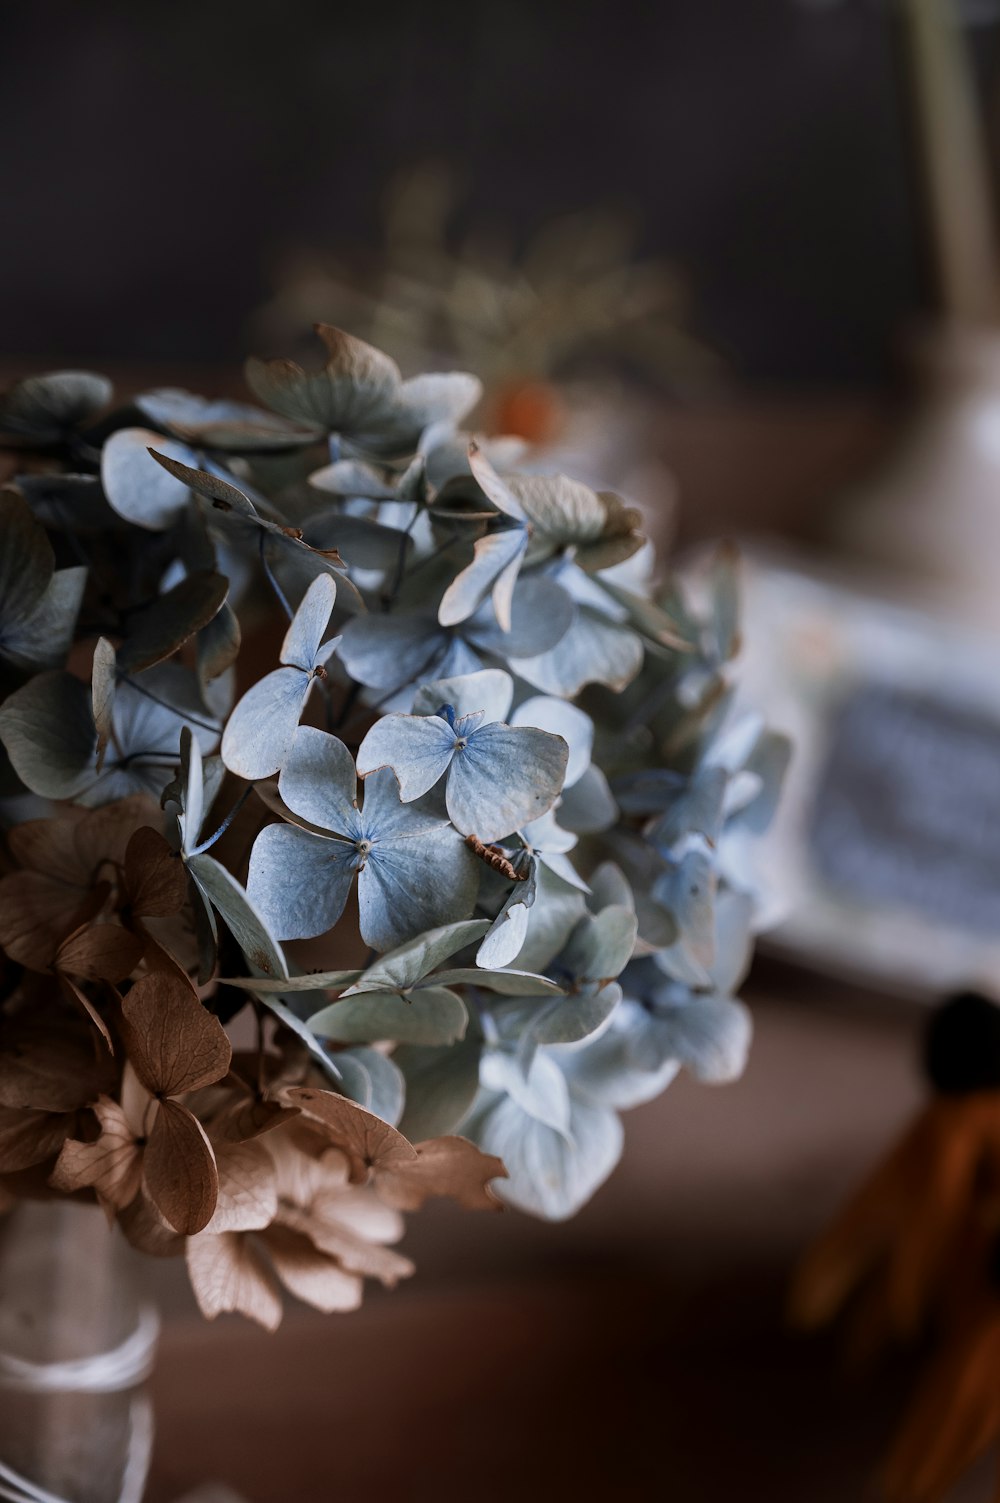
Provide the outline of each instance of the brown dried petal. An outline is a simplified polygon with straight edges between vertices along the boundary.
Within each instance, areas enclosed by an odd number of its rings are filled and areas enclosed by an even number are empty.
[[[231,1046],[218,1020],[204,1008],[191,986],[168,972],[157,972],[141,978],[122,1000],[123,1032],[129,1057],[142,1083],[153,1095],[176,1095],[214,1083],[227,1073],[231,1058]]]
[[[57,1112],[70,1111],[87,1104],[113,1089],[117,1071],[107,1053],[95,1051],[89,1025],[79,1022],[60,1005],[34,1007],[29,1015],[24,1015],[0,1025],[0,1102],[8,1106],[44,1109]]]
[[[109,891],[107,883],[100,883],[91,891],[36,871],[19,871],[0,878],[0,946],[12,960],[30,969],[41,971],[49,968],[59,944],[81,924],[98,913],[103,906]]]
[[[367,1241],[337,1221],[335,1196],[319,1198],[309,1213],[293,1208],[283,1208],[279,1218],[281,1224],[306,1236],[320,1252],[337,1260],[345,1271],[364,1277],[375,1277],[387,1287],[393,1287],[399,1279],[412,1275],[415,1267],[410,1260],[386,1247]],[[372,1192],[357,1190],[356,1194],[367,1194]]]
[[[73,1005],[79,1008],[93,1026],[97,1028],[109,1053],[114,1054],[114,1044],[107,1024],[93,1003],[71,977],[60,973],[57,979],[62,992]]]
[[[110,923],[101,923],[82,927],[60,945],[55,958],[56,969],[90,980],[101,979],[116,983],[125,979],[135,968],[142,957],[143,947],[141,940],[119,925]]]
[[[444,1196],[454,1199],[466,1209],[500,1210],[502,1205],[488,1186],[493,1178],[507,1178],[507,1172],[501,1159],[485,1154],[468,1140],[457,1136],[445,1136],[417,1145],[415,1161],[393,1163],[382,1170],[376,1169],[376,1185],[379,1195],[390,1205],[401,1210],[419,1209],[426,1199],[433,1196]]]
[[[274,1220],[278,1205],[273,1162],[266,1150],[259,1144],[248,1142],[215,1144],[215,1152],[218,1175],[218,1198],[214,1214],[206,1230],[214,1234],[265,1229]]]
[[[200,1232],[212,1218],[218,1197],[219,1179],[212,1147],[201,1125],[185,1107],[171,1100],[161,1100],[144,1154],[144,1180],[150,1197],[166,1220],[177,1232],[190,1236]]]
[[[141,1187],[140,1192],[124,1210],[119,1213],[118,1222],[131,1246],[149,1256],[162,1257],[176,1256],[184,1251],[189,1239],[178,1234],[165,1221],[146,1193],[145,1189]]]
[[[41,1163],[59,1153],[65,1140],[76,1124],[76,1113],[54,1113],[0,1106],[0,1173],[9,1173]]]
[[[187,900],[187,882],[183,863],[160,832],[144,825],[131,836],[126,850],[124,868],[127,898],[134,918],[159,917],[175,914]]]
[[[281,1099],[289,1105],[297,1106],[312,1121],[321,1125],[332,1143],[347,1155],[351,1166],[351,1180],[363,1183],[371,1170],[382,1170],[416,1161],[416,1151],[406,1138],[386,1122],[342,1096],[312,1087],[289,1087],[284,1090]]]
[[[358,1308],[362,1302],[363,1282],[359,1276],[345,1272],[337,1263],[315,1248],[308,1238],[283,1226],[274,1225],[263,1235],[263,1240],[278,1277],[292,1294],[324,1313],[344,1312]]]
[[[91,1186],[105,1210],[111,1214],[128,1206],[138,1193],[142,1177],[142,1149],[122,1107],[108,1097],[101,1097],[92,1109],[101,1126],[100,1136],[94,1142],[81,1142],[71,1138],[65,1142],[50,1179],[53,1188],[69,1193]]]
[[[282,1301],[277,1281],[248,1237],[241,1233],[227,1232],[219,1235],[205,1234],[189,1239],[186,1246],[187,1267],[195,1297],[204,1316],[210,1320],[225,1312],[241,1313],[271,1331],[276,1330],[282,1318]]]

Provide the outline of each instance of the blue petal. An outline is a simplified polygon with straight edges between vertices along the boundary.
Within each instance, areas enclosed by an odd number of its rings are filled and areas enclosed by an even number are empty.
[[[545,696],[535,696],[521,703],[510,718],[511,724],[531,726],[562,737],[570,750],[563,787],[568,789],[577,782],[590,765],[594,738],[594,725],[589,715],[578,707],[561,699]]]
[[[261,679],[246,692],[230,715],[222,740],[222,758],[228,769],[238,776],[251,781],[270,777],[281,769],[291,749],[305,702],[315,680],[297,667],[286,666],[273,671]]]
[[[392,714],[380,718],[367,733],[358,751],[357,772],[363,777],[383,767],[391,768],[398,783],[401,799],[408,803],[429,791],[441,778],[456,754],[456,731],[437,715],[419,716]]]
[[[335,736],[310,726],[300,726],[297,731],[280,776],[278,786],[281,797],[292,812],[320,828],[353,840],[361,838],[362,826],[356,803],[357,785],[354,761],[344,743]]]
[[[338,657],[353,678],[370,687],[378,689],[403,688],[431,667],[448,645],[448,635],[433,618],[421,612],[400,611],[389,614],[371,612],[355,618],[345,626]]]
[[[336,584],[329,573],[320,573],[312,580],[285,634],[280,653],[280,661],[283,665],[296,667],[310,674],[321,660],[318,655],[336,598]]]
[[[247,883],[247,895],[279,940],[312,938],[330,929],[343,912],[358,866],[358,856],[353,844],[312,834],[296,826],[275,824],[265,827],[257,837],[251,855]]]
[[[450,769],[446,796],[449,815],[462,834],[474,834],[486,842],[500,839],[543,814],[558,798],[569,752],[562,738],[528,727],[509,727],[491,722],[473,733],[464,749],[457,753]]]
[[[437,679],[422,686],[415,695],[412,708],[415,714],[434,714],[442,704],[450,705],[459,719],[480,712],[483,722],[505,721],[513,698],[513,680],[505,671],[498,669],[485,669],[455,677]]]
[[[527,548],[529,534],[522,528],[505,528],[480,538],[475,543],[473,560],[454,579],[445,591],[439,606],[438,618],[441,626],[453,626],[469,619],[492,592],[496,619],[502,630],[510,631],[512,597],[519,567]]]
[[[366,943],[383,952],[429,929],[470,917],[478,890],[478,864],[458,835],[449,826],[438,824],[433,829],[405,841],[396,836],[397,844],[379,840],[374,844],[359,877],[358,889],[361,933]]]

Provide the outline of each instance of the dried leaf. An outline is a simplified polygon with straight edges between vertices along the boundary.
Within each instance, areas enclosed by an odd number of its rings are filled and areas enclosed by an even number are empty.
[[[218,1175],[218,1197],[215,1210],[206,1230],[212,1234],[260,1230],[270,1225],[277,1213],[278,1204],[273,1160],[263,1146],[254,1142],[228,1142],[214,1146]]]
[[[279,1326],[282,1316],[282,1302],[277,1280],[249,1239],[241,1233],[227,1232],[217,1235],[205,1234],[189,1239],[186,1248],[187,1267],[194,1294],[204,1317],[213,1319],[222,1313],[233,1312],[243,1314],[272,1332]]]
[[[91,1107],[101,1126],[100,1136],[93,1142],[66,1139],[50,1179],[53,1188],[69,1194],[90,1186],[110,1216],[129,1205],[138,1193],[143,1173],[143,1153],[134,1129],[121,1105],[107,1097],[103,1096]]]
[[[231,1059],[231,1046],[218,1020],[206,1010],[191,987],[170,974],[159,972],[141,978],[122,1000],[123,1032],[129,1057],[141,1081],[150,1093],[161,1097],[176,1095],[214,1083],[227,1073]]]
[[[215,618],[226,599],[230,582],[226,577],[210,569],[194,571],[130,618],[128,635],[117,654],[119,671],[128,674],[138,673],[166,659]]]
[[[211,1220],[218,1198],[219,1179],[212,1147],[200,1123],[185,1107],[170,1099],[162,1099],[145,1150],[143,1162],[145,1184],[151,1198],[168,1223],[180,1233],[190,1236],[200,1232]]]
[[[125,979],[137,965],[142,956],[143,944],[137,937],[119,925],[111,923],[101,923],[82,927],[61,944],[55,956],[56,969],[91,980],[100,979],[116,983]]]
[[[107,1023],[91,1000],[69,975],[59,972],[57,978],[61,992],[73,1006],[78,1008],[100,1034],[110,1054],[114,1054],[114,1044]]]
[[[124,873],[129,906],[134,917],[138,919],[173,915],[182,907],[187,898],[187,881],[182,860],[157,830],[147,826],[137,830],[129,841],[125,856]]]
[[[57,1113],[0,1106],[0,1173],[10,1173],[38,1164],[60,1152],[63,1143],[76,1124],[76,1113]]]
[[[467,1209],[500,1210],[501,1203],[489,1187],[490,1180],[508,1177],[501,1159],[481,1152],[475,1145],[462,1137],[448,1136],[417,1145],[414,1160],[394,1162],[382,1168],[376,1167],[376,1184],[380,1197],[399,1210],[417,1210],[429,1196],[443,1196],[451,1198]]]
[[[365,1182],[370,1171],[382,1171],[397,1163],[403,1164],[416,1161],[416,1150],[398,1131],[380,1118],[342,1096],[312,1087],[301,1086],[285,1088],[281,1100],[297,1107],[312,1121],[321,1125],[332,1143],[346,1154],[350,1162],[352,1182]]]
[[[43,1109],[54,1112],[72,1111],[113,1090],[118,1071],[108,1056],[95,1051],[89,1027],[67,1015],[64,1007],[54,1004],[31,1008],[30,1012],[0,1023],[0,1103],[11,1107]]]
[[[316,1248],[308,1238],[286,1227],[275,1225],[268,1230],[263,1239],[272,1263],[281,1281],[293,1295],[324,1313],[344,1312],[357,1309],[362,1302],[363,1282],[359,1276],[346,1272],[338,1263]]]

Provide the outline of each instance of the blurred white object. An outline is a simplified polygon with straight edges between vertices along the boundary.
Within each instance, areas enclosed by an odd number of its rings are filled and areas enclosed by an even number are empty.
[[[765,843],[763,877],[782,902],[787,916],[767,944],[809,964],[891,989],[930,994],[1000,978],[1000,654],[996,640],[918,610],[762,559],[750,560],[746,571],[744,692],[776,729],[791,735],[795,750],[772,834]]]

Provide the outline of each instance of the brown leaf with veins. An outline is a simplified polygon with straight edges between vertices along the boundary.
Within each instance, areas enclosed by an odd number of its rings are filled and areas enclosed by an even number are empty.
[[[429,1196],[450,1196],[469,1209],[500,1209],[500,1203],[488,1188],[490,1179],[507,1176],[501,1159],[484,1154],[469,1141],[455,1136],[430,1140],[415,1147],[399,1131],[346,1098],[314,1087],[287,1087],[280,1098],[300,1108],[305,1115],[325,1128],[332,1142],[350,1158],[352,1181],[363,1184],[370,1173],[383,1200],[400,1209],[417,1209]]]
[[[213,1319],[222,1313],[241,1313],[273,1333],[282,1320],[282,1301],[277,1279],[258,1250],[246,1235],[225,1231],[218,1236],[207,1234],[188,1239],[185,1250],[189,1276],[198,1305],[206,1319]]]
[[[279,1097],[284,1103],[298,1107],[304,1114],[324,1128],[333,1144],[346,1154],[350,1162],[350,1177],[354,1183],[363,1183],[368,1179],[370,1171],[383,1171],[394,1164],[416,1160],[416,1151],[404,1136],[386,1122],[343,1096],[311,1086],[286,1087]]]
[[[212,1147],[202,1126],[184,1106],[168,1098],[161,1098],[143,1156],[143,1175],[148,1193],[168,1223],[178,1232],[192,1237],[210,1222],[215,1209],[219,1184],[218,1172]]]
[[[101,911],[119,878],[129,838],[138,827],[160,816],[155,802],[146,795],[135,795],[94,810],[69,809],[49,819],[27,821],[7,832],[7,844],[12,858],[20,869],[0,878],[0,945],[11,958],[32,969],[48,969],[60,942],[83,922]]]
[[[50,1000],[35,1003],[15,1016],[0,1019],[0,1103],[12,1107],[43,1109],[52,1112],[73,1111],[116,1089],[118,1071],[108,1055],[95,1051],[89,1027]]]
[[[202,1004],[193,988],[171,973],[157,971],[138,980],[121,1001],[122,1031],[131,1063],[147,1091],[158,1097],[176,1096],[214,1083],[228,1072],[232,1055],[231,1045],[219,1021]]]
[[[458,1136],[445,1136],[416,1145],[416,1162],[400,1162],[376,1177],[378,1193],[388,1204],[401,1210],[418,1210],[430,1196],[442,1196],[454,1199],[464,1208],[474,1210],[502,1210],[502,1204],[490,1188],[489,1182],[496,1178],[507,1178],[507,1172],[501,1159],[484,1153],[468,1140]]]
[[[0,1173],[10,1173],[39,1164],[59,1153],[66,1139],[77,1123],[76,1112],[61,1113],[0,1106]]]
[[[215,1144],[215,1153],[218,1172],[218,1197],[214,1213],[206,1231],[213,1235],[224,1233],[262,1230],[269,1226],[277,1214],[278,1200],[274,1161],[264,1147],[254,1142]]]
[[[123,981],[135,968],[142,957],[143,949],[141,941],[126,929],[115,923],[97,923],[78,929],[60,944],[54,959],[54,969],[89,980],[104,980],[115,983]]]
[[[52,1187],[66,1193],[92,1188],[110,1220],[134,1200],[139,1191],[143,1172],[143,1157],[140,1139],[143,1124],[131,1122],[123,1106],[103,1095],[91,1108],[101,1127],[100,1136],[91,1143],[69,1139],[64,1143],[50,1180]]]
[[[139,920],[150,917],[166,917],[178,912],[187,899],[187,880],[183,863],[160,832],[147,825],[135,831],[129,841],[124,858],[124,882],[125,898],[131,917]]]

